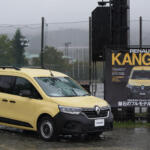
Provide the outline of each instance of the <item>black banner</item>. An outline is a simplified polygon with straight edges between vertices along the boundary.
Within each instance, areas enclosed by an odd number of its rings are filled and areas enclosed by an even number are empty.
[[[132,49],[124,51],[112,50],[108,50],[106,54],[106,60],[105,81],[105,99],[114,107],[121,107],[142,106],[146,106],[144,107],[150,106],[150,50],[146,49]]]

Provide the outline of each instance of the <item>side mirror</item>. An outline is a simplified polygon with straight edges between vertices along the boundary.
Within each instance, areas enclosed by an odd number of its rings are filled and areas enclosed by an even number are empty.
[[[28,97],[32,98],[32,95],[30,90],[21,90],[19,94],[19,95],[24,97]]]

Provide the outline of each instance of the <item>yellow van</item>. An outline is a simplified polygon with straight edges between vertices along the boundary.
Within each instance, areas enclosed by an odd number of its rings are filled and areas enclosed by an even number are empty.
[[[42,139],[48,141],[52,139],[57,135],[62,134],[99,134],[105,131],[113,129],[113,117],[111,111],[110,105],[104,100],[92,96],[86,91],[77,83],[72,79],[66,75],[61,73],[44,69],[39,69],[8,67],[0,67],[0,125],[4,125],[22,129],[27,130],[32,130],[38,132]]]
[[[150,66],[135,66],[137,67],[133,67],[132,71],[131,71],[127,86],[127,87],[130,91],[130,94],[133,99],[133,97],[136,98],[149,98],[150,96]]]

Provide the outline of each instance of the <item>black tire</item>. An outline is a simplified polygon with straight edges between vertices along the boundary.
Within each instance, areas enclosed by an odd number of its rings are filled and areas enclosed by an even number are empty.
[[[39,122],[38,123],[38,132],[41,138],[45,141],[52,141],[54,138],[54,133],[55,133],[53,121],[50,117],[46,116],[48,117],[45,117],[41,118]]]

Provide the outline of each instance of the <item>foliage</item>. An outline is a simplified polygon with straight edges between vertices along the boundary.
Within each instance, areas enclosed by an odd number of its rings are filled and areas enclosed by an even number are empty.
[[[12,49],[12,44],[11,40],[6,36],[8,35],[0,35],[0,63],[1,67],[3,65],[11,65],[14,63],[13,52],[12,54],[13,47]]]
[[[150,123],[138,122],[131,121],[128,121],[124,122],[114,122],[114,127],[117,128],[136,128],[145,127],[150,128]]]
[[[7,35],[0,35],[0,65],[7,66],[14,66],[12,65],[18,66],[22,66],[28,63],[27,62],[27,61],[24,54],[25,53],[26,41],[24,39],[26,38],[20,33],[22,32],[18,29],[17,29],[15,34],[12,40],[9,39]]]
[[[65,73],[69,71],[70,70],[70,66],[71,66],[69,63],[68,59],[63,58],[63,53],[58,51],[57,50],[57,49],[53,47],[47,47],[49,46],[45,47],[43,55],[44,59],[44,66],[48,68],[52,68],[51,69],[63,72],[65,72]],[[40,66],[41,62],[40,60],[41,56],[41,55],[37,58],[33,58],[32,62],[33,66]]]
[[[0,65],[2,65],[7,66],[5,65],[11,66],[13,65],[18,66],[20,67],[28,64],[27,60],[25,57],[24,52],[25,54],[26,41],[24,40],[25,38],[19,29],[17,29],[15,34],[12,40],[11,40],[6,36],[8,35],[0,35]],[[66,73],[70,72],[71,68],[71,64],[69,64],[69,60],[65,58],[63,58],[63,53],[58,51],[53,47],[45,47],[44,52],[44,66],[48,68]],[[41,64],[40,60],[41,56],[41,55],[37,58],[33,58],[32,63],[33,66],[40,66]]]
[[[41,66],[41,54],[38,58],[36,57],[34,58],[31,57],[27,59],[25,56],[25,50],[26,44],[25,37],[24,37],[19,29],[17,29],[12,39],[12,40],[7,37],[7,35],[0,35],[0,65],[5,65],[12,66],[12,65],[20,67],[23,66],[28,66],[29,64],[32,66]],[[77,61],[73,61],[71,57],[64,57],[63,53],[57,50],[56,48],[46,46],[48,47],[45,47],[43,55],[44,64],[45,68],[49,68],[53,70],[59,71],[67,74],[77,80],[80,81],[88,80],[89,78],[89,63],[87,62]],[[100,67],[99,64],[98,67]]]
[[[26,61],[24,53],[25,53],[25,49],[26,45],[25,45],[26,43],[24,41],[25,38],[22,34],[20,30],[21,29],[17,29],[15,34],[12,40],[13,52],[13,56],[15,60],[15,65],[20,66],[21,66],[27,63],[27,61]]]

